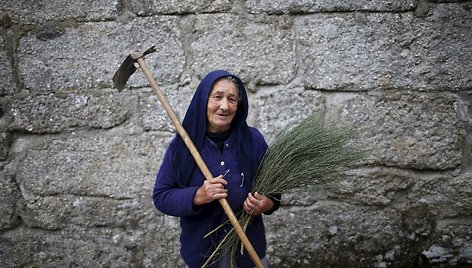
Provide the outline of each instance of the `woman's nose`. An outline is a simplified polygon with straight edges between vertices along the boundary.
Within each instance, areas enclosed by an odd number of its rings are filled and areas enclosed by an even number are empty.
[[[224,110],[227,110],[229,107],[229,102],[227,98],[223,98],[220,103],[220,108]]]

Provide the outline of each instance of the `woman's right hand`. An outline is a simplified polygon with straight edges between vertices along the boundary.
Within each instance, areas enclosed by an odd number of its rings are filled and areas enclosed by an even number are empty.
[[[193,203],[197,206],[205,204],[213,201],[218,199],[222,199],[227,197],[227,189],[225,189],[225,185],[227,185],[227,181],[226,181],[221,174],[220,176],[214,178],[209,180],[205,180],[203,184],[197,191],[194,198]]]

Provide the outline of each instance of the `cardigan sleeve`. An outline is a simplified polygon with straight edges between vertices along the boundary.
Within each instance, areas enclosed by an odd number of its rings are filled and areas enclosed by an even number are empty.
[[[176,175],[171,162],[172,150],[172,142],[165,154],[158,173],[157,174],[153,191],[153,203],[157,209],[165,214],[178,217],[195,215],[199,213],[199,209],[193,205],[193,199],[199,187],[193,186],[183,188],[178,186]]]

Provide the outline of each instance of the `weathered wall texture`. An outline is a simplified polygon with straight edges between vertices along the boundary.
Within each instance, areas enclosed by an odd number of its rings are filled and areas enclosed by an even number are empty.
[[[111,77],[129,51],[156,45],[158,51],[146,60],[179,116],[183,116],[193,91],[204,74],[215,68],[225,68],[241,76],[251,93],[250,123],[260,129],[270,141],[277,131],[313,112],[346,122],[361,129],[361,145],[373,152],[359,169],[349,171],[341,179],[340,188],[328,193],[305,189],[284,195],[282,209],[266,219],[271,267],[403,267],[464,266],[472,264],[472,1],[437,0],[365,0],[347,1],[281,0],[153,1],[149,0],[49,1],[7,0],[0,5],[0,243],[0,267],[175,267],[181,264],[178,251],[178,219],[162,215],[153,208],[150,197],[155,175],[167,144],[173,134],[173,127],[139,70],[131,79],[126,90],[119,92],[112,86]]]

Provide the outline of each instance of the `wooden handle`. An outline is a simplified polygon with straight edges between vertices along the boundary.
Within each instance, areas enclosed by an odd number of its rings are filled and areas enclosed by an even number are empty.
[[[209,180],[213,178],[213,176],[192,141],[188,134],[180,122],[178,118],[172,109],[165,96],[149,70],[143,58],[139,57],[137,61],[151,87],[161,103],[163,107],[172,121],[178,133],[183,140],[190,152],[206,179]],[[262,262],[239,223],[227,200],[225,199],[219,199],[220,203],[234,228],[236,232],[257,268],[265,268]]]

